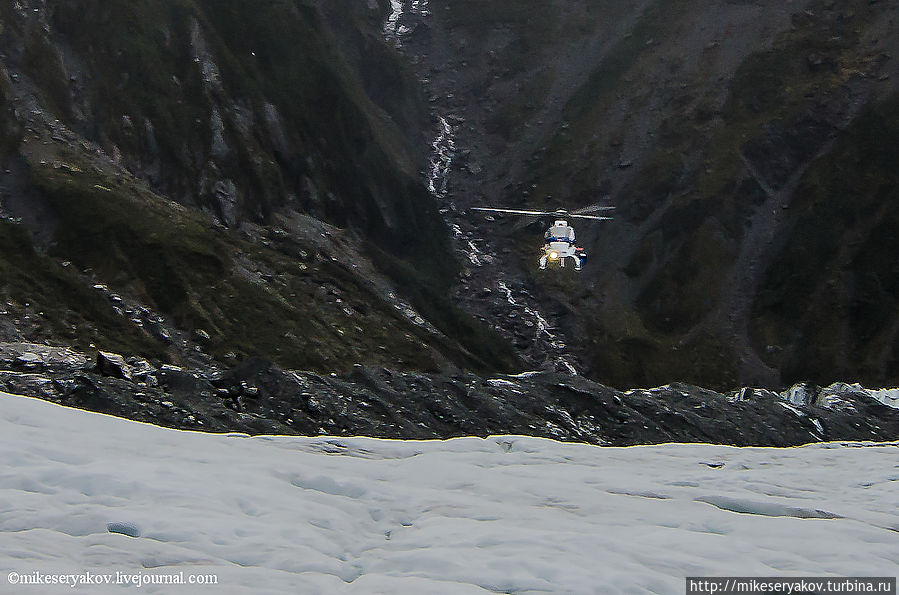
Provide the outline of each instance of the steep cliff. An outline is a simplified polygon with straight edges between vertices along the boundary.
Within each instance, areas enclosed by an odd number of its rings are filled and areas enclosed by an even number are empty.
[[[266,355],[294,368],[339,369],[361,362],[434,369],[457,366],[491,369],[512,367],[516,358],[508,347],[450,304],[445,296],[458,268],[449,254],[449,233],[421,179],[431,122],[415,78],[380,33],[385,7],[347,2],[218,2],[167,0],[163,2],[13,2],[2,7],[3,203],[10,232],[3,245],[6,334],[13,339],[65,341],[177,360],[205,354],[226,365],[249,355]]]
[[[646,1],[625,4],[601,1],[494,3],[459,0],[434,0],[408,36],[406,51],[417,59],[438,111],[458,118],[454,131],[459,160],[447,199],[457,208],[488,205],[552,209],[600,203],[617,206],[616,221],[603,225],[579,224],[578,234],[590,257],[584,272],[535,270],[541,225],[522,226],[507,218],[498,223],[471,217],[461,223],[467,238],[503,263],[474,268],[475,287],[496,283],[487,268],[506,267],[512,277],[559,328],[580,370],[604,382],[624,387],[687,380],[708,386],[733,387],[746,382],[778,387],[805,378],[824,383],[847,377],[875,384],[899,382],[899,262],[897,254],[899,203],[895,170],[897,115],[898,3],[861,1],[741,2]],[[489,311],[504,299],[495,293],[468,300],[471,310]]]

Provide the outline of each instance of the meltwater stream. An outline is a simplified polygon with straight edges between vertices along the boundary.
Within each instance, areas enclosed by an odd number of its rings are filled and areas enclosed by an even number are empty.
[[[446,198],[448,186],[448,176],[456,149],[453,129],[445,117],[439,116],[440,130],[438,135],[432,143],[432,154],[428,176],[428,189],[436,198]]]
[[[535,298],[519,284],[507,280],[488,238],[480,237],[479,228],[456,205],[450,187],[450,175],[459,152],[457,145],[457,128],[466,121],[445,109],[440,113],[439,102],[435,102],[436,135],[431,143],[431,150],[426,177],[428,192],[445,205],[440,210],[451,227],[457,252],[466,258],[470,268],[462,280],[462,288],[458,297],[470,306],[468,310],[473,314],[480,311],[482,319],[521,348],[528,364],[564,373],[577,374],[574,357],[568,353],[566,342],[559,332],[538,309]],[[391,9],[383,28],[385,38],[402,52],[412,51],[406,46],[407,37],[420,22],[430,14],[428,0],[390,0]],[[424,78],[422,83],[427,84],[430,79]]]
[[[386,38],[394,43],[397,48],[402,48],[402,38],[412,30],[408,24],[404,23],[404,19],[407,15],[421,18],[428,16],[430,13],[428,5],[428,0],[390,0],[391,12],[384,26],[383,31]]]

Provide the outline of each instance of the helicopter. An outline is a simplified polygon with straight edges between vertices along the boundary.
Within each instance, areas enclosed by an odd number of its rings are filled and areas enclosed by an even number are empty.
[[[580,271],[582,267],[582,262],[585,255],[583,249],[575,246],[575,232],[573,227],[569,225],[568,220],[573,218],[591,220],[611,220],[612,217],[585,214],[600,211],[614,210],[614,206],[604,206],[595,205],[570,212],[564,209],[559,209],[555,211],[539,211],[484,207],[474,207],[470,210],[486,212],[493,212],[525,216],[555,216],[554,224],[546,230],[543,254],[539,260],[539,269],[545,270],[548,262],[559,262],[560,267],[564,268],[566,258],[572,258],[575,270]]]

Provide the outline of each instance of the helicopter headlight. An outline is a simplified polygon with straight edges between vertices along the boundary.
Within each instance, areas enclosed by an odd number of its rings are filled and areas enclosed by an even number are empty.
[[[559,258],[559,256],[558,252],[552,251],[549,256],[551,260],[555,260]]]

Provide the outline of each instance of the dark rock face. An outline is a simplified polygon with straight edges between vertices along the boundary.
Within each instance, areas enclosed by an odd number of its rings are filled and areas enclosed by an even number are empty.
[[[444,374],[532,369],[579,373],[610,386],[650,386],[679,380],[723,391],[748,384],[781,388],[807,379],[823,386],[842,379],[877,386],[899,384],[899,180],[897,174],[899,39],[895,2],[820,0],[704,3],[697,0],[485,2],[481,0],[240,2],[236,0],[22,1],[0,4],[0,339],[118,352],[210,373],[262,356],[284,368],[346,373],[353,365]],[[534,252],[546,223],[472,217],[465,209],[489,204],[547,209],[600,203],[618,207],[610,224],[578,226],[578,239],[590,256],[583,271],[536,271]],[[160,376],[109,361],[100,382],[143,382]],[[225,415],[242,414],[253,404],[249,383],[243,392],[220,386]],[[177,384],[193,382],[173,368],[161,374]],[[22,354],[19,366],[37,368],[36,354]]]
[[[19,357],[42,347],[19,344],[2,348],[2,364],[15,369],[0,371],[0,390],[33,396],[71,406],[176,428],[220,432],[237,431],[251,434],[352,435],[407,439],[427,439],[504,434],[519,434],[604,445],[628,445],[670,442],[701,442],[741,445],[788,446],[828,440],[894,440],[899,438],[899,410],[884,405],[858,386],[834,385],[828,388],[800,385],[782,394],[750,387],[727,395],[684,384],[623,392],[580,377],[547,372],[485,378],[470,374],[421,374],[360,366],[343,375],[285,371],[265,359],[253,359],[225,372],[146,366],[130,381],[103,373],[101,367],[88,365],[86,357],[66,350],[44,351],[38,363],[21,364]],[[142,367],[141,361],[106,355],[107,360],[120,360],[134,369]]]
[[[379,6],[350,2],[269,3],[260,7],[241,2],[141,1],[114,6],[101,2],[19,2],[0,6],[0,118],[4,120],[0,170],[0,337],[130,353],[186,365],[196,358],[227,364],[262,354],[286,366],[318,370],[347,369],[357,362],[430,370],[449,368],[512,369],[517,364],[514,349],[450,303],[446,296],[457,268],[449,253],[448,230],[418,173],[425,166],[430,123],[421,90],[402,58],[383,40]]]
[[[489,204],[517,208],[573,208],[599,202],[616,205],[616,221],[601,225],[579,224],[578,236],[591,258],[577,277],[568,271],[536,272],[533,247],[539,243],[539,225],[522,229],[511,218],[486,222],[476,216],[460,223],[466,238],[496,260],[472,267],[472,278],[460,293],[463,304],[489,318],[500,300],[476,292],[481,287],[495,287],[498,261],[508,284],[526,285],[556,329],[578,370],[600,381],[621,386],[660,384],[676,379],[721,389],[747,384],[781,387],[807,378],[825,384],[848,378],[875,385],[899,383],[897,333],[895,237],[897,205],[895,168],[883,169],[896,147],[878,134],[899,134],[895,57],[899,49],[896,6],[867,0],[723,3],[711,10],[699,2],[565,2],[564,7],[535,2],[486,7],[469,0],[436,0],[427,19],[427,35],[409,37],[403,49],[414,58],[439,114],[460,116],[465,123],[454,128],[456,147],[479,171],[461,167],[449,179],[451,210]]]

